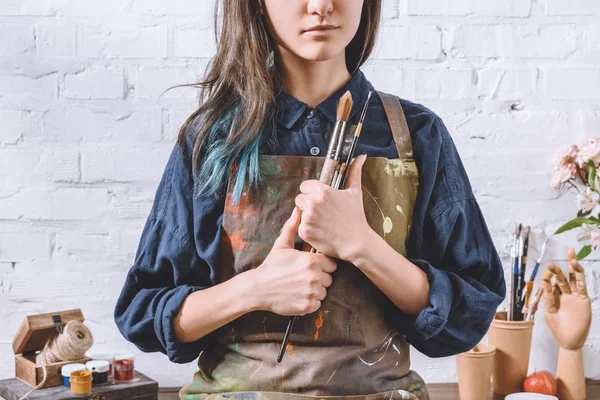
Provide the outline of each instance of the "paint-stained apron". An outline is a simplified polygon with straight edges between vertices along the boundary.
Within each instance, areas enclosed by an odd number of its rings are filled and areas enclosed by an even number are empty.
[[[193,382],[180,390],[180,399],[239,399],[298,400],[319,397],[365,400],[413,399],[428,400],[427,389],[421,377],[410,369],[409,347],[403,335],[390,328],[384,317],[384,309],[393,304],[361,271],[349,262],[338,260],[338,269],[332,274],[333,282],[318,312],[298,317],[282,363],[276,362],[289,317],[261,311],[248,313],[212,333],[214,345],[203,349],[198,360],[199,371],[195,373]],[[223,222],[221,282],[235,275],[257,267],[264,261],[294,207],[300,184],[307,179],[318,179],[325,157],[301,156],[262,156],[261,161],[265,177],[263,189],[254,194],[245,190],[239,205],[232,201],[233,180],[229,180]],[[396,96],[379,92],[400,158],[368,157],[362,169],[363,202],[368,223],[386,242],[402,255],[406,255],[406,246],[418,184],[418,172],[412,154],[412,143],[402,108]],[[302,242],[296,236],[296,248],[300,248]]]

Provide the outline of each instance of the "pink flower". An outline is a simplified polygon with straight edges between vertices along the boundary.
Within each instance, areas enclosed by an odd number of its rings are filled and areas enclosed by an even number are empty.
[[[565,145],[557,150],[555,157],[555,163],[557,167],[567,164],[571,164],[576,163],[576,159],[580,151],[579,147],[576,145]]]
[[[563,166],[556,171],[552,179],[552,184],[555,189],[559,189],[565,183],[576,176],[577,168],[572,166]]]
[[[577,163],[581,166],[586,165],[588,161],[593,160],[597,166],[600,164],[600,138],[596,137],[597,138],[591,138],[585,141],[580,145],[578,155],[577,153],[575,157]]]
[[[584,191],[583,191],[577,195],[578,204],[581,210],[586,213],[591,211],[599,204],[600,198],[600,194],[596,191],[591,189],[590,187],[586,186]]]
[[[559,189],[563,184],[576,176],[578,165],[576,160],[579,152],[579,146],[573,145],[562,146],[556,153],[555,158],[555,167],[556,171],[552,180],[552,184],[555,189]]]
[[[577,239],[579,243],[585,246],[590,245],[595,249],[600,243],[600,228],[595,225],[591,225],[583,224],[584,231],[578,234]]]

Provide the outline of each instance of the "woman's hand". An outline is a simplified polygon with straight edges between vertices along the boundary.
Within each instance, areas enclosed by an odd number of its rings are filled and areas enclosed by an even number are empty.
[[[306,180],[300,186],[301,193],[295,198],[295,204],[302,212],[301,222],[298,231],[299,236],[306,242],[313,246],[320,253],[347,261],[351,261],[362,244],[362,239],[372,230],[368,224],[364,211],[362,188],[361,184],[362,168],[367,155],[361,155],[355,159],[350,166],[346,189],[342,190],[337,190],[317,180]]]
[[[325,255],[300,251],[294,248],[294,239],[297,233],[300,222],[300,211],[295,207],[290,217],[284,225],[280,234],[267,257],[261,265],[255,269],[249,271],[255,288],[254,292],[259,296],[258,309],[265,310],[284,316],[305,315],[316,311],[321,307],[321,302],[326,296],[326,290],[332,283],[331,273],[335,271],[337,267],[336,261]]]

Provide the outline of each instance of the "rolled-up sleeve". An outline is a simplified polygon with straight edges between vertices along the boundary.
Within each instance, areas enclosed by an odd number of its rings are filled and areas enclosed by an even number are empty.
[[[115,321],[122,335],[141,350],[147,352],[159,351],[167,355],[170,360],[176,363],[184,363],[192,361],[198,356],[201,350],[202,340],[188,343],[180,342],[175,335],[173,322],[187,296],[193,292],[207,287],[205,279],[197,271],[203,269],[203,264],[193,252],[181,245],[180,240],[168,231],[163,220],[148,219],[135,261],[128,273],[121,293],[115,306]],[[190,283],[175,285],[175,274]]]
[[[174,363],[187,363],[197,358],[208,335],[194,342],[184,343],[178,340],[174,330],[174,320],[187,296],[194,292],[212,286],[211,271],[206,255],[218,253],[215,245],[205,253],[199,254],[195,241],[194,228],[196,219],[209,218],[200,214],[197,209],[210,210],[211,203],[202,208],[202,200],[193,200],[189,159],[185,157],[182,149],[175,145],[157,189],[152,208],[143,229],[133,264],[127,273],[124,284],[114,310],[114,320],[122,335],[144,352],[163,352]],[[210,224],[206,223],[202,234],[214,239],[206,241],[213,244],[218,242],[216,231],[208,232]]]
[[[387,314],[389,323],[400,332],[404,333],[409,343],[422,353],[430,357],[444,357],[467,351],[476,345],[487,332],[497,308],[504,299],[506,290],[502,264],[494,245],[482,212],[471,189],[469,180],[454,144],[441,120],[437,117],[423,127],[427,132],[419,137],[413,138],[416,161],[420,171],[420,187],[413,217],[413,222],[407,248],[407,258],[426,273],[429,283],[429,304],[415,317],[408,316],[391,304]]]

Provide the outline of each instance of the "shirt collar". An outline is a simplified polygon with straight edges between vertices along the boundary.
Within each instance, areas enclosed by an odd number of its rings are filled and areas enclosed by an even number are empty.
[[[358,69],[343,86],[315,107],[318,111],[327,117],[332,123],[336,123],[338,101],[345,92],[349,90],[351,92],[353,100],[353,106],[349,117],[351,118],[362,109],[370,91],[374,89],[372,85],[367,79],[362,71]],[[307,104],[280,90],[276,97],[278,108],[278,122],[289,130],[294,125],[303,114],[308,107]]]

